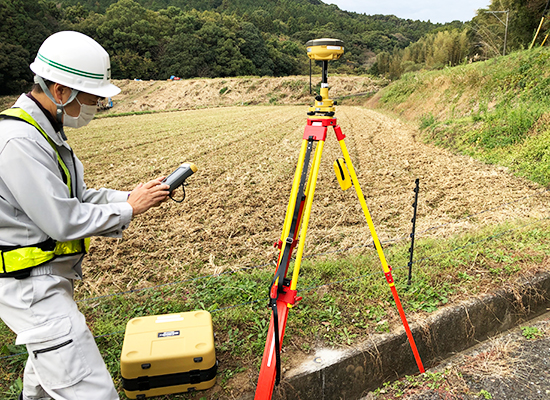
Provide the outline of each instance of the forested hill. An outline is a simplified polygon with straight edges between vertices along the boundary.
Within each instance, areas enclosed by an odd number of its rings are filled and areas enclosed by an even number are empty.
[[[260,31],[267,33],[289,35],[294,39],[307,41],[311,39],[308,34],[321,28],[325,30],[341,36],[359,35],[360,42],[376,52],[383,50],[390,51],[396,46],[403,47],[416,40],[444,24],[434,24],[428,21],[408,20],[398,18],[392,15],[368,15],[340,10],[336,4],[327,4],[319,0],[134,0],[145,8],[153,11],[168,10],[171,6],[184,11],[196,10],[201,11],[212,11],[227,15],[237,15],[255,24]],[[87,10],[104,14],[110,5],[117,2],[112,0],[60,0],[65,6],[81,4]],[[458,21],[450,25],[457,27],[463,25]]]
[[[0,2],[0,94],[8,94],[20,91],[27,87],[32,78],[28,67],[43,40],[51,33],[69,29],[82,32],[94,38],[104,46],[111,55],[112,77],[120,79],[166,79],[173,75],[183,78],[240,76],[244,75],[277,76],[308,74],[309,66],[304,44],[308,40],[321,37],[332,37],[344,40],[347,51],[342,59],[330,64],[333,72],[356,74],[367,73],[376,60],[376,54],[405,48],[428,33],[450,27],[461,28],[461,22],[444,25],[423,21],[402,20],[394,16],[368,15],[342,11],[335,5],[329,5],[317,0],[121,0],[117,2],[106,0],[7,0]]]

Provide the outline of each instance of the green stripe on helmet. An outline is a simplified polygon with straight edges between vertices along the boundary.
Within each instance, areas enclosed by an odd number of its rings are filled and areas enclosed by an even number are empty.
[[[39,53],[38,52],[37,58],[49,65],[53,67],[72,74],[92,79],[99,79],[101,80],[105,78],[103,74],[92,73],[75,69],[53,61],[48,59]]]

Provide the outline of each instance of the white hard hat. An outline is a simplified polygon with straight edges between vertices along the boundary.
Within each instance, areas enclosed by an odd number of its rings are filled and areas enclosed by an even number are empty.
[[[102,97],[111,97],[121,92],[118,87],[110,83],[110,61],[109,56],[102,46],[93,39],[81,33],[72,31],[62,31],[52,35],[43,42],[34,61],[30,66],[31,70],[37,75],[47,80],[64,85],[76,90]]]

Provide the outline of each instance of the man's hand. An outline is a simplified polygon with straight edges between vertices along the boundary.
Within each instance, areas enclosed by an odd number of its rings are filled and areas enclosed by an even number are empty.
[[[160,177],[144,184],[140,183],[130,194],[127,201],[133,207],[133,216],[143,213],[149,209],[149,208],[158,206],[168,198],[169,192],[169,186],[161,182],[166,178],[164,177]]]

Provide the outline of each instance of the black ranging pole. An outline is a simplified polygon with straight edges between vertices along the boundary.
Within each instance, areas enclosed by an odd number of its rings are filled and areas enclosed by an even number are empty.
[[[412,221],[412,232],[410,236],[411,238],[411,245],[409,249],[410,254],[410,258],[408,263],[409,271],[408,281],[407,285],[411,285],[412,273],[413,256],[414,248],[415,234],[416,222],[418,203],[419,183],[419,179],[415,179],[415,185],[416,185],[414,190],[415,194],[415,199],[412,205],[413,209],[414,208]]]

